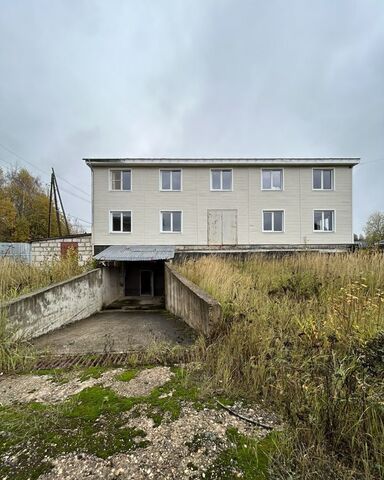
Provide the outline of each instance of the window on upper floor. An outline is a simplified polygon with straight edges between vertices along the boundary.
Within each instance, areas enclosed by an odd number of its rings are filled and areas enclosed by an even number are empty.
[[[181,233],[182,229],[182,211],[161,211],[160,227],[161,233]]]
[[[268,211],[263,211],[263,229],[262,227],[263,232],[284,232],[284,210],[270,210]]]
[[[283,169],[262,169],[262,190],[283,190]]]
[[[132,216],[131,211],[111,211],[110,214],[110,223],[111,229],[110,227],[111,232],[116,233],[130,233],[132,230]]]
[[[313,169],[313,190],[333,190],[334,186],[334,169],[319,169],[315,168],[317,169]]]
[[[181,178],[182,174],[180,169],[176,170],[160,170],[160,189],[163,191],[181,191],[182,187]]]
[[[211,191],[232,191],[232,169],[211,169]]]
[[[131,191],[132,175],[131,170],[110,170],[110,186],[111,190],[116,191]]]
[[[314,225],[313,229],[317,232],[333,232],[335,225],[335,214],[334,210],[314,210]]]

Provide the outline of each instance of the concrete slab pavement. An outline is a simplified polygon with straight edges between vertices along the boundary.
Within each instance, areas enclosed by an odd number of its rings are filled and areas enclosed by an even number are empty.
[[[157,342],[165,342],[186,345],[192,343],[196,336],[195,332],[181,320],[164,311],[141,311],[133,312],[106,310],[97,313],[89,317],[34,339],[33,343],[38,350],[55,354],[73,354],[88,353],[121,352],[139,350]]]

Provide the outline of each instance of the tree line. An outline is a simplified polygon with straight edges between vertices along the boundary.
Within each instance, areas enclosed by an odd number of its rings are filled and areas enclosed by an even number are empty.
[[[39,178],[32,175],[24,168],[16,168],[12,170],[5,171],[0,168],[0,242],[26,242],[37,239],[47,237],[48,231],[49,199],[49,191]],[[59,231],[56,216],[53,209],[51,224],[51,237],[59,236]],[[80,226],[71,222],[70,229],[72,233],[79,233]],[[60,213],[59,220],[61,224],[61,231],[66,232],[65,224],[63,215]]]

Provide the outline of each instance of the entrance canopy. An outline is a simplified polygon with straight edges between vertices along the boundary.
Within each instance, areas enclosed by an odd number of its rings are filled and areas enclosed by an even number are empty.
[[[145,261],[166,260],[174,258],[175,252],[175,246],[142,246],[114,245],[109,247],[93,257],[97,260],[104,261],[121,261],[125,262],[132,261]]]

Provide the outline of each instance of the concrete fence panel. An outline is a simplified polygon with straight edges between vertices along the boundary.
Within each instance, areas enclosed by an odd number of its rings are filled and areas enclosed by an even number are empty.
[[[105,287],[103,287],[102,270],[96,269],[70,279],[20,297],[6,304],[1,308],[5,310],[8,326],[14,331],[16,336],[31,339],[70,323],[85,318],[101,309],[105,293]]]
[[[187,279],[183,276],[170,264],[165,264],[165,303],[166,309],[175,315],[181,318],[194,329],[205,336],[209,336],[213,331],[215,325],[221,321],[222,317],[222,308],[218,301],[212,297],[192,282]]]

